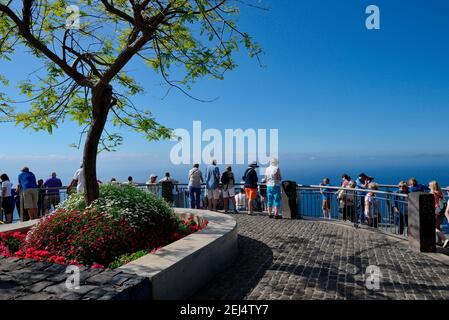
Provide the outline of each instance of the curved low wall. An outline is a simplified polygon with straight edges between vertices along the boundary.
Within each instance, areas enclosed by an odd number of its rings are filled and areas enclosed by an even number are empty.
[[[151,293],[152,299],[161,300],[170,300],[185,299],[189,297],[206,284],[216,275],[227,268],[235,261],[238,251],[238,236],[236,220],[229,215],[208,211],[189,209],[175,209],[176,214],[184,218],[191,215],[200,220],[208,220],[208,226],[204,229],[162,248],[155,253],[150,254],[121,267],[117,270],[149,278],[151,285]]]

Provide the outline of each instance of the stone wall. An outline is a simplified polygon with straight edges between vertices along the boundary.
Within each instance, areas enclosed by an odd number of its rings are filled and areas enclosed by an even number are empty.
[[[66,272],[66,266],[27,259],[11,258],[5,258],[0,256],[0,300],[119,300],[150,300],[151,285],[148,279],[119,271],[111,270],[89,269],[85,267],[80,267],[80,285],[79,289],[69,290],[66,285],[66,281],[70,275]]]

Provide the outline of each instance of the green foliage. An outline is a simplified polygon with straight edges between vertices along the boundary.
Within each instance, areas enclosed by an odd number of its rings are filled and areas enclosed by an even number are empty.
[[[161,226],[177,222],[177,218],[174,214],[172,209],[164,200],[157,197],[151,193],[130,185],[119,186],[115,185],[100,185],[100,196],[90,207],[100,212],[104,212],[117,219],[124,218],[128,221],[131,226],[140,230],[146,230],[154,228],[159,224]],[[69,211],[83,211],[86,207],[85,201],[83,195],[79,194],[73,194],[67,200],[60,204],[59,208]]]
[[[128,0],[103,1],[99,0],[83,1],[45,0],[32,2],[32,17],[30,23],[30,34],[34,37],[33,41],[21,34],[15,20],[0,5],[0,59],[10,60],[18,49],[24,49],[36,59],[36,71],[26,75],[25,79],[17,84],[22,94],[29,100],[30,110],[15,113],[12,107],[16,104],[0,91],[0,120],[15,120],[16,124],[35,130],[45,130],[50,133],[68,118],[84,129],[90,125],[92,117],[92,91],[99,84],[104,82],[111,85],[116,104],[112,107],[108,125],[121,127],[125,126],[143,134],[149,141],[170,138],[171,130],[158,123],[149,111],[135,106],[131,100],[133,96],[144,93],[144,89],[125,68],[127,62],[116,68],[112,68],[145,33],[141,30],[144,26],[151,35],[142,46],[137,48],[130,53],[133,57],[142,59],[157,76],[171,87],[175,87],[186,93],[198,79],[206,78],[223,79],[224,73],[237,67],[232,55],[241,47],[245,47],[252,58],[261,52],[260,46],[247,34],[238,29],[235,19],[239,12],[238,8],[218,1],[204,0],[179,0],[161,1],[149,0],[145,7],[133,7]],[[111,151],[122,143],[121,134],[104,132],[100,149]],[[80,10],[80,29],[66,29],[66,21],[70,15],[66,8],[70,5],[77,5]],[[21,20],[24,1],[11,1],[9,7]],[[6,85],[9,81],[0,75],[0,83]],[[178,81],[171,81],[171,74],[181,77]],[[151,22],[162,16],[158,23]],[[105,77],[112,72],[112,77]]]
[[[109,266],[110,269],[115,269],[124,265],[140,258],[148,254],[150,252],[147,250],[143,250],[130,254],[125,254],[121,256],[120,256],[112,262]]]
[[[76,211],[83,212],[86,207],[85,199],[83,194],[77,193],[73,193],[64,201],[59,204],[57,208],[62,209],[66,211]]]

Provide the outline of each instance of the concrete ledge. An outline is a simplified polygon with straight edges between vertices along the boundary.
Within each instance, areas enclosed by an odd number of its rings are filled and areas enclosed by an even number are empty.
[[[0,225],[0,233],[5,232],[12,232],[10,231],[21,232],[27,231],[30,229],[40,221],[41,220],[30,220],[32,221],[21,222],[9,224],[4,224]]]
[[[208,225],[205,229],[173,243],[152,254],[147,255],[119,268],[117,270],[149,278],[151,284],[151,298],[157,300],[175,300],[188,298],[205,285],[216,275],[224,270],[235,261],[238,251],[238,236],[236,219],[224,214],[208,211],[188,209],[174,209],[177,215],[183,217],[192,215],[200,221],[204,219],[208,221]]]

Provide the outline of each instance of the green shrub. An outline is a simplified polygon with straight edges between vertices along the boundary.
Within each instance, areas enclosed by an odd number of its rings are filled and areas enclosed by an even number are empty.
[[[144,231],[157,226],[162,227],[167,224],[172,224],[177,221],[176,217],[171,207],[165,201],[150,193],[133,186],[102,185],[100,188],[100,197],[90,206],[100,212],[105,212],[115,218],[125,218],[131,226],[139,230]],[[77,194],[73,194],[59,206],[68,211],[83,211],[86,206],[83,195]]]
[[[142,250],[131,254],[125,254],[120,256],[113,261],[109,266],[110,269],[115,269],[124,265],[140,258],[148,254],[151,251],[146,250]]]

